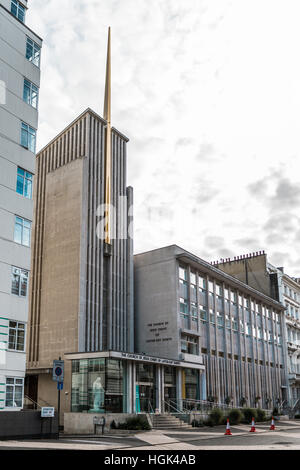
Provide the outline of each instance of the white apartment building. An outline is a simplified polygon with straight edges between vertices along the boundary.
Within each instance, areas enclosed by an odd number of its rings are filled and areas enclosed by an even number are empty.
[[[300,409],[300,279],[293,278],[284,273],[284,268],[276,268],[268,263],[269,272],[275,274],[277,279],[279,301],[286,307],[285,314],[285,329],[287,365],[288,383],[288,395],[289,405],[294,411],[298,412]]]
[[[32,192],[35,167],[35,148],[38,119],[38,107],[40,78],[41,38],[26,26],[27,0],[0,0],[0,410],[19,410],[23,407],[24,391],[26,334],[28,311],[28,284],[31,254],[31,225],[33,210],[33,196]]]

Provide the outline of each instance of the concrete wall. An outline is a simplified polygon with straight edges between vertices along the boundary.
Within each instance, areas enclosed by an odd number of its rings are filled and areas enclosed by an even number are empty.
[[[65,413],[64,418],[64,434],[94,434],[94,430],[93,417],[101,418],[99,417],[105,417],[106,424],[105,425],[104,432],[109,432],[112,421],[116,421],[116,424],[123,423],[130,417],[136,417],[136,414],[104,414],[82,413]],[[138,415],[141,416],[146,416],[149,423],[147,415],[144,415]]]
[[[173,247],[169,247],[162,252],[158,250],[134,256],[135,302],[135,347],[136,351],[165,358],[175,359],[179,359],[180,346],[179,341],[179,330],[177,308],[177,265],[173,253]]]
[[[41,418],[41,411],[30,411],[8,412],[4,411],[0,413],[0,439],[35,438],[56,438],[58,433],[58,424],[57,417],[44,419]]]
[[[53,359],[63,356],[64,352],[76,351],[78,342],[78,325],[77,318],[79,306],[80,240],[82,187],[81,189],[83,159],[77,159],[47,175],[45,209],[46,214],[43,245],[43,262],[42,275],[43,283],[41,297],[40,326],[39,367],[52,367]]]

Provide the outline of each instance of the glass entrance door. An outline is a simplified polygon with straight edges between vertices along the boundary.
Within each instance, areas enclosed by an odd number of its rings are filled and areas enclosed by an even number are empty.
[[[172,413],[176,412],[177,407],[176,398],[176,369],[173,367],[165,366],[164,369],[164,406],[163,408],[165,413]]]
[[[154,384],[139,384],[140,407],[140,411],[150,413],[154,411],[156,406],[155,403],[155,391],[153,385]]]
[[[152,364],[148,364],[140,363],[136,365],[136,383],[138,390],[140,412],[148,412],[150,413],[155,411],[156,405],[155,379],[155,366]]]

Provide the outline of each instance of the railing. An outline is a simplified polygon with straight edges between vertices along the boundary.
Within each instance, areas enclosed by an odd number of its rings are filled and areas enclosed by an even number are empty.
[[[41,408],[41,405],[40,405],[32,399],[26,395],[24,395],[23,408],[24,410],[28,410],[32,409],[37,410],[39,408]]]
[[[44,403],[44,405],[42,405],[36,402],[32,399],[26,395],[24,395],[23,408],[25,410],[33,409],[36,410],[39,408],[41,408],[44,406],[48,407],[52,407],[54,406],[41,399],[39,399],[40,401]]]
[[[292,410],[294,411],[295,409],[300,408],[300,398],[298,398],[292,406]]]
[[[167,406],[168,407],[172,409],[171,413],[182,414],[186,414],[186,410],[180,409],[180,407],[178,407],[178,405],[176,401],[170,400],[164,401],[166,400],[162,400],[162,404],[165,411]]]
[[[171,414],[172,413],[187,414],[191,414],[196,412],[205,413],[209,412],[213,408],[218,408],[224,411],[238,408],[239,409],[245,408],[241,406],[236,406],[229,404],[215,402],[211,402],[202,400],[184,399],[181,399],[176,401],[174,401],[170,406],[170,402],[164,402],[172,408]],[[270,410],[265,409],[266,412],[269,412]]]

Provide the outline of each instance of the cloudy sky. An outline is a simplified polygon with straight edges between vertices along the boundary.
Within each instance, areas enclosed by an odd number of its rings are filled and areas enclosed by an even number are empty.
[[[135,251],[139,252],[174,243],[178,244],[208,261],[263,250],[267,252],[271,263],[283,267],[292,276],[300,276],[300,55],[299,0],[29,0],[28,25],[44,38],[40,100],[39,149],[44,145],[85,109],[89,106],[102,115],[103,104],[107,26],[112,26],[113,84],[112,122],[114,126],[130,138],[128,149],[128,183],[135,188]]]

